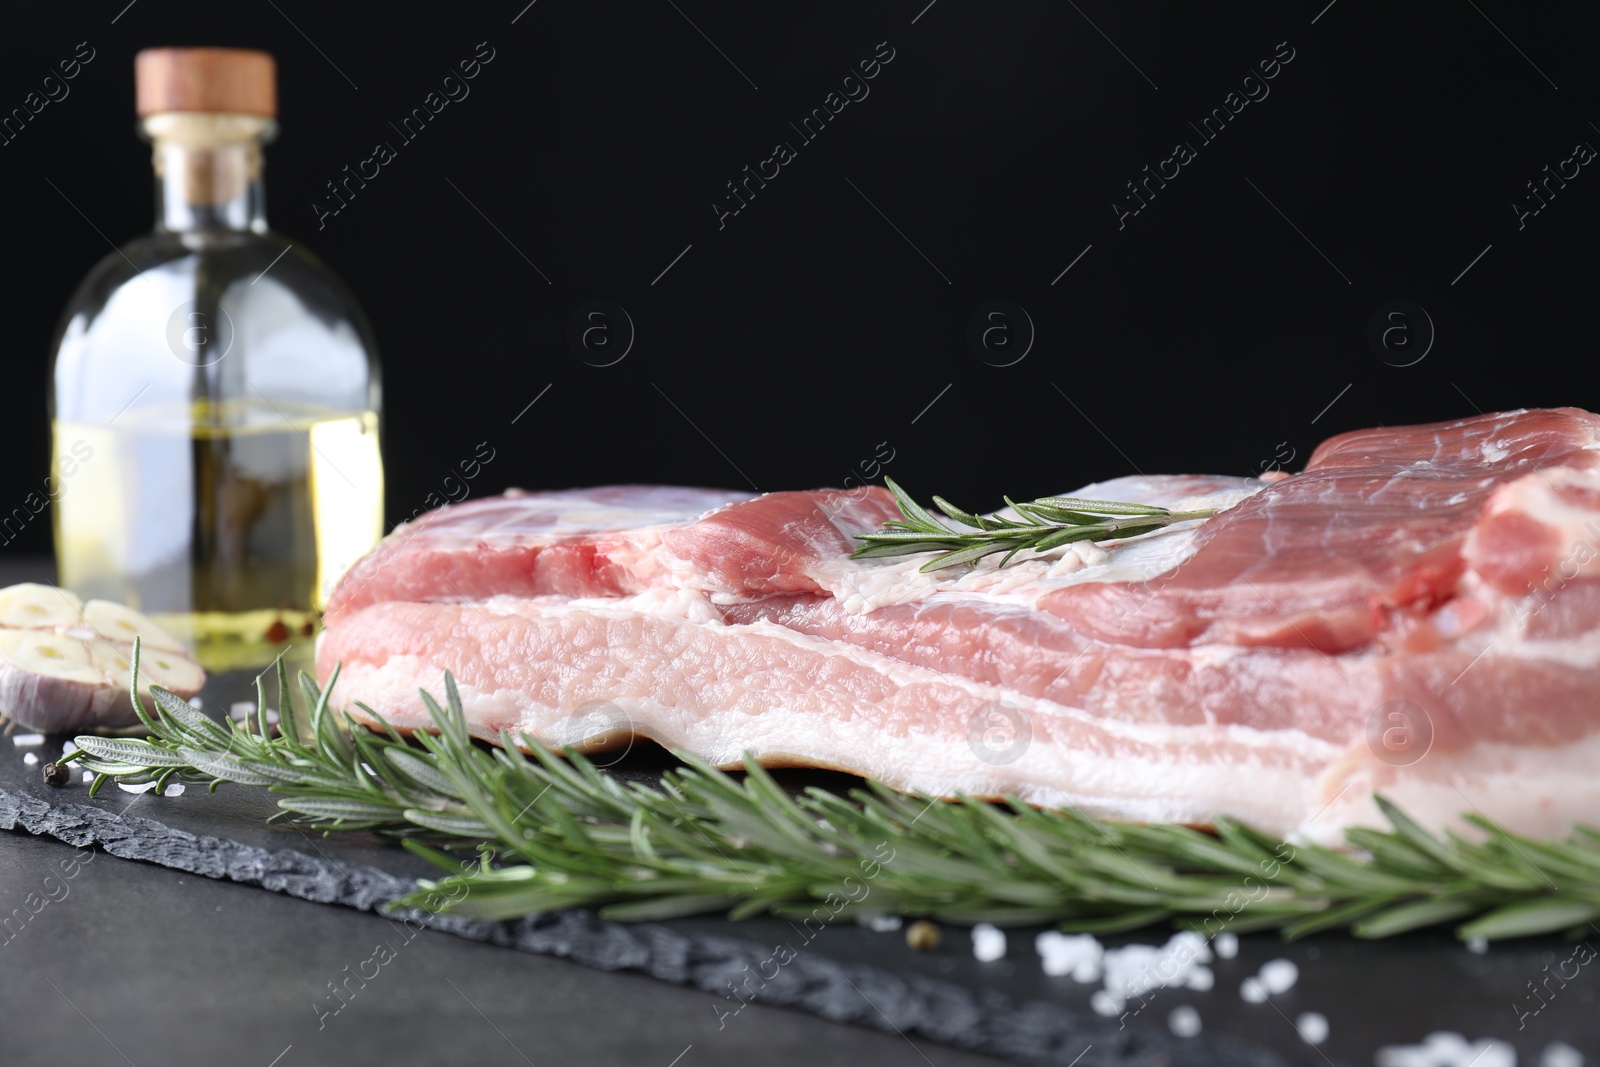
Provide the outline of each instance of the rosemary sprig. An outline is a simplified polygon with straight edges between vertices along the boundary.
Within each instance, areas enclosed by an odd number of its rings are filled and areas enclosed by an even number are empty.
[[[893,494],[903,519],[886,521],[880,530],[855,536],[864,543],[850,558],[872,558],[938,552],[942,554],[922,566],[919,571],[929,572],[975,562],[991,554],[1006,553],[999,565],[1003,567],[1025,548],[1040,553],[1074,541],[1100,541],[1138,536],[1176,523],[1211,517],[1217,509],[1176,512],[1159,506],[1052,496],[1024,503],[1002,498],[1024,521],[968,513],[936,495],[932,501],[945,516],[970,529],[954,529],[922,507],[893,480],[885,476],[885,484]]]
[[[1600,916],[1600,832],[1578,827],[1564,842],[1537,841],[1506,833],[1478,816],[1467,817],[1484,835],[1482,842],[1429,833],[1381,798],[1391,830],[1347,830],[1354,853],[1294,844],[1224,818],[1213,835],[1180,826],[1111,824],[1064,811],[902,794],[872,782],[845,797],[813,787],[793,797],[752,760],[741,780],[679,752],[685,766],[664,774],[659,787],[621,781],[573,752],[564,759],[523,735],[500,734],[501,749],[473,743],[453,678],[444,674],[445,705],[422,693],[437,731],[406,738],[393,728],[369,729],[328,707],[327,692],[300,675],[309,721],[296,714],[286,670],[278,670],[279,734],[269,729],[265,687],[259,682],[255,722],[217,724],[162,687],[150,686],[154,713],[133,699],[151,735],[147,740],[82,736],[71,758],[95,774],[94,791],[110,777],[126,783],[179,780],[264,786],[279,796],[279,817],[326,831],[368,829],[400,836],[405,846],[447,871],[403,902],[450,901],[444,911],[501,919],[571,906],[595,907],[616,919],[651,919],[716,911],[738,918],[766,912],[823,921],[860,912],[928,915],[954,922],[1055,923],[1064,929],[1105,933],[1167,921],[1206,932],[1278,929],[1290,937],[1347,926],[1359,937],[1383,937],[1439,923],[1458,923],[1457,935],[1492,939],[1585,928]],[[480,862],[466,865],[456,857],[477,848]]]

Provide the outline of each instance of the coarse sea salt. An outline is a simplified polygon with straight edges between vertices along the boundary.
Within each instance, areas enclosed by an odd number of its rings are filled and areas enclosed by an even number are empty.
[[[1300,1036],[1306,1043],[1314,1046],[1319,1045],[1326,1040],[1329,1034],[1329,1024],[1327,1018],[1318,1012],[1305,1012],[1298,1016],[1295,1022],[1295,1027]]]
[[[1213,948],[1217,957],[1226,960],[1236,958],[1239,946],[1238,936],[1230,932],[1225,932],[1217,934],[1213,941]]]
[[[1379,1048],[1373,1060],[1376,1067],[1478,1067],[1517,1067],[1517,1058],[1515,1048],[1503,1041],[1486,1038],[1470,1044],[1461,1034],[1450,1032],[1436,1032],[1428,1035],[1420,1046],[1386,1046]]]
[[[1259,974],[1260,979],[1270,994],[1281,994],[1291,990],[1298,980],[1299,972],[1297,965],[1289,960],[1280,958],[1269,961],[1261,967]]]
[[[1248,1003],[1257,1004],[1266,1002],[1270,996],[1287,992],[1297,983],[1299,973],[1298,966],[1289,960],[1280,958],[1264,963],[1257,975],[1243,980],[1240,989],[1241,998]]]
[[[25,753],[23,757],[24,764],[31,767],[37,765],[39,761],[38,756],[33,753]]]
[[[971,933],[973,955],[981,962],[992,962],[1003,958],[1006,953],[1006,934],[992,924],[980,923],[974,926]]]
[[[38,733],[24,733],[12,735],[12,744],[16,747],[35,747],[44,743],[45,735]]]
[[[1071,975],[1074,980],[1081,983],[1097,982],[1100,978],[1104,947],[1092,934],[1067,935],[1056,931],[1046,931],[1036,936],[1035,947],[1041,959],[1044,973],[1051,976]]]
[[[1119,1011],[1130,997],[1141,997],[1152,989],[1188,986],[1197,970],[1210,971],[1203,966],[1211,961],[1213,956],[1204,937],[1193,931],[1182,931],[1172,936],[1165,945],[1160,947],[1136,944],[1105,951],[1102,960],[1104,991],[1118,1003]],[[1205,979],[1194,979],[1203,985]]]
[[[1196,1036],[1201,1032],[1202,1026],[1201,1018],[1198,1012],[1194,1007],[1187,1005],[1180,1005],[1172,1010],[1168,1017],[1168,1027],[1177,1037],[1188,1038]]]
[[[1195,931],[1177,932],[1162,946],[1134,944],[1108,950],[1091,934],[1067,935],[1048,930],[1036,936],[1035,945],[1045,974],[1055,976],[1070,975],[1078,982],[1103,981],[1103,988],[1091,995],[1090,1006],[1098,1014],[1112,1016],[1121,1014],[1131,997],[1143,999],[1145,994],[1158,988],[1186,988],[1199,991],[1211,990],[1215,983],[1215,975],[1207,965],[1215,958],[1205,938]]]
[[[1539,1062],[1539,1067],[1584,1067],[1585,1057],[1579,1050],[1568,1044],[1558,1041],[1548,1046],[1543,1050]]]
[[[900,929],[902,925],[902,917],[895,915],[868,915],[858,918],[859,922],[875,932],[890,932]]]

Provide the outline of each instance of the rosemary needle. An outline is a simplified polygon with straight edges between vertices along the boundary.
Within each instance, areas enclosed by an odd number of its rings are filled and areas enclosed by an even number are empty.
[[[1211,933],[1272,928],[1292,937],[1345,927],[1361,937],[1382,937],[1441,923],[1458,923],[1457,936],[1491,939],[1579,929],[1600,916],[1600,832],[1579,826],[1563,841],[1532,841],[1470,815],[1483,840],[1430,833],[1380,797],[1390,830],[1348,829],[1350,852],[1288,842],[1225,818],[1209,834],[1182,826],[1103,823],[1075,813],[965,798],[942,804],[871,782],[845,796],[813,787],[792,798],[752,759],[739,779],[688,755],[655,786],[618,779],[570,751],[564,759],[525,736],[502,732],[498,750],[473,743],[453,677],[444,674],[444,705],[422,694],[437,731],[407,739],[366,708],[382,728],[370,729],[328,706],[328,690],[299,675],[307,718],[296,711],[286,668],[277,673],[279,733],[266,723],[266,689],[259,680],[256,720],[218,724],[166,689],[150,685],[153,712],[133,697],[149,739],[80,736],[70,759],[104,781],[232,783],[266,787],[278,796],[279,818],[326,831],[366,829],[392,835],[446,872],[401,902],[486,918],[507,918],[567,907],[594,907],[616,919],[650,919],[717,911],[739,918],[766,912],[824,920],[861,912],[918,915],[962,923],[1057,924],[1061,929],[1108,933],[1166,921]],[[139,644],[135,642],[132,689],[138,694]]]
[[[1151,505],[1052,496],[1020,504],[1005,496],[1005,502],[1021,520],[979,515],[962,510],[939,496],[932,497],[935,506],[948,518],[968,529],[953,528],[921,506],[893,480],[886,477],[884,482],[893,495],[903,519],[886,521],[880,530],[855,536],[864,543],[850,558],[871,558],[940,552],[920,568],[924,573],[975,562],[991,554],[1006,553],[999,565],[1003,567],[1025,548],[1040,553],[1074,541],[1100,541],[1132,537],[1182,522],[1215,516],[1216,509],[1177,511]]]

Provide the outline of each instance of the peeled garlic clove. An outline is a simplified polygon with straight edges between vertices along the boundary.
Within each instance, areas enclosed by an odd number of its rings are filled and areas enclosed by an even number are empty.
[[[0,629],[0,709],[24,727],[46,733],[66,732],[119,723],[134,718],[130,705],[124,714],[117,707],[127,701],[127,688],[110,683],[104,672],[96,667],[84,642],[73,636],[46,631]]]
[[[51,585],[35,583],[24,583],[0,589],[0,627],[16,629],[51,628],[65,628],[83,625],[83,602],[75,594]]]
[[[103,600],[91,600],[83,607],[82,618],[98,636],[115,644],[131,646],[135,636],[139,638],[146,654],[155,649],[188,654],[182,642],[141,613],[123,605]]]

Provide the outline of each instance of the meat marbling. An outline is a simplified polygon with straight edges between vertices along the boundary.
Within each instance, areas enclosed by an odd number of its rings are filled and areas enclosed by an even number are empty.
[[[602,747],[635,732],[731,766],[748,751],[766,764],[829,766],[935,794],[1009,795],[1113,818],[1205,824],[1224,814],[1279,832],[1337,841],[1347,825],[1380,824],[1375,790],[1434,827],[1475,809],[1515,831],[1554,836],[1600,815],[1600,462],[1600,416],[1556,408],[1345,434],[1323,443],[1303,472],[1276,481],[1204,476],[1128,477],[1087,487],[1074,495],[1223,510],[1214,518],[1099,547],[1081,543],[1011,563],[920,574],[921,558],[851,561],[852,536],[898,514],[884,489],[748,494],[642,486],[521,494],[445,507],[401,528],[351,571],[334,594],[317,657],[321,677],[343,663],[334,701],[366,704],[400,727],[427,726],[417,689],[440,690],[443,671],[454,671],[474,733],[493,740],[504,727],[551,746]]]

